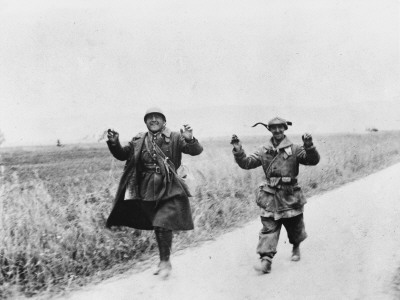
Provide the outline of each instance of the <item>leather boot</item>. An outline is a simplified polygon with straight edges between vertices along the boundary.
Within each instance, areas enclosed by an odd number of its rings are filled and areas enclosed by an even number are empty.
[[[293,246],[291,260],[294,261],[299,261],[301,256],[300,255],[300,247],[299,249],[300,244],[294,244]]]
[[[159,268],[159,271],[157,275],[158,275],[163,279],[167,279],[170,275],[172,269],[172,265],[171,265],[170,261],[160,261],[158,268]]]
[[[265,274],[269,273],[271,272],[272,258],[267,256],[264,256],[260,258],[260,262],[254,267],[256,270]]]
[[[156,240],[158,245],[160,258],[160,262],[157,269],[154,273],[154,275],[160,275],[164,280],[169,276],[172,269],[172,266],[170,262],[170,256],[172,244],[172,231],[167,229],[161,228],[155,228],[155,232]]]

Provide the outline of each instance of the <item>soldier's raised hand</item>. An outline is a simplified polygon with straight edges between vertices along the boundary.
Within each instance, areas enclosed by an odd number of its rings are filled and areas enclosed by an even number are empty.
[[[240,151],[242,149],[242,145],[238,137],[236,136],[238,135],[233,134],[232,137],[231,142],[230,142],[233,147],[234,147],[235,151]]]
[[[303,134],[302,138],[304,145],[305,148],[309,148],[309,147],[313,146],[313,143],[311,134],[307,133],[306,133],[304,134]]]
[[[117,132],[112,129],[108,129],[107,133],[107,137],[110,142],[112,143],[116,143],[118,141],[119,137],[119,133]]]
[[[186,140],[192,140],[193,138],[193,130],[189,124],[184,124],[183,127],[183,129],[180,129],[181,134],[184,138]]]

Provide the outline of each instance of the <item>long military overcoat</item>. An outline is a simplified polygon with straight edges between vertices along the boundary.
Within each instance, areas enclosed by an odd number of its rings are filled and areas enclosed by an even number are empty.
[[[139,162],[146,135],[146,133],[140,133],[132,139],[127,146],[122,147],[119,142],[114,144],[109,141],[107,143],[110,151],[115,158],[122,161],[126,161],[123,173],[121,177],[111,212],[107,220],[106,227],[116,226],[126,226],[141,229],[151,229],[146,216],[137,214],[134,210],[138,202],[134,200],[140,200],[139,187],[140,164]],[[162,133],[165,142],[163,144],[161,148],[164,153],[173,163],[177,169],[181,166],[182,153],[188,154],[193,156],[201,153],[204,149],[195,138],[190,142],[186,142],[179,132],[174,132],[167,128],[165,128]],[[125,193],[128,181],[131,185],[133,182],[135,187],[132,194],[132,199],[125,201]]]

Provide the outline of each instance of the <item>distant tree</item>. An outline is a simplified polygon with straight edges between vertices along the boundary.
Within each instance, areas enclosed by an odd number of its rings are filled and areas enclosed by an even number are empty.
[[[378,132],[378,129],[374,127],[369,128],[365,129],[369,132]]]

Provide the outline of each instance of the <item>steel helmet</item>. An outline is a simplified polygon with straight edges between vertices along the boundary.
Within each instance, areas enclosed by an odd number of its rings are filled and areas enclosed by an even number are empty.
[[[154,113],[159,114],[163,117],[164,121],[165,122],[166,122],[166,118],[163,112],[160,108],[156,107],[151,107],[153,108],[149,108],[145,113],[144,120],[146,123],[146,119],[147,115]]]
[[[265,124],[261,122],[259,122],[253,125],[252,127],[254,127],[260,124],[264,126],[269,130],[269,126],[275,125],[279,125],[280,124],[284,126],[285,130],[289,129],[288,128],[288,124],[290,127],[292,124],[292,122],[291,122],[279,117],[276,117],[272,119],[267,123],[269,124]]]

